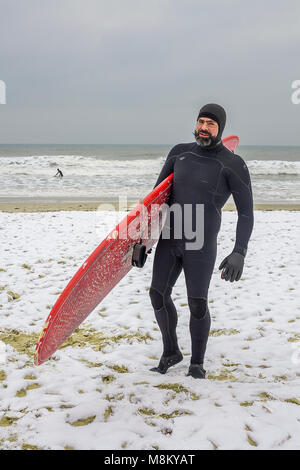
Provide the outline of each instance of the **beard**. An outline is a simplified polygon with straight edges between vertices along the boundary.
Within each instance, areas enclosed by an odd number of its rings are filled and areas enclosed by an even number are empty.
[[[215,146],[218,142],[220,140],[216,137],[213,137],[211,133],[207,131],[205,132],[206,136],[207,137],[204,137],[200,136],[200,131],[194,131],[193,134],[195,138],[197,144],[202,147],[211,147]]]

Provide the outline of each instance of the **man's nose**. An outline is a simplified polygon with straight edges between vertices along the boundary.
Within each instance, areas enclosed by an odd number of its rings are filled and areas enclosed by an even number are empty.
[[[197,127],[197,129],[202,130],[208,130],[208,127],[206,123],[202,124],[199,123]]]

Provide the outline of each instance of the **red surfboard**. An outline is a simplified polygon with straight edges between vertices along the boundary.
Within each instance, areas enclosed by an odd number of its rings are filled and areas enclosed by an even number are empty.
[[[45,323],[37,344],[34,359],[35,365],[39,365],[46,361],[67,339],[104,298],[133,267],[132,260],[133,251],[143,245],[148,252],[158,240],[162,226],[162,209],[168,200],[171,188],[173,177],[172,173],[133,209],[100,244],[82,265],[63,291],[53,307]],[[238,136],[231,136],[223,139],[224,145],[233,153],[239,142]]]

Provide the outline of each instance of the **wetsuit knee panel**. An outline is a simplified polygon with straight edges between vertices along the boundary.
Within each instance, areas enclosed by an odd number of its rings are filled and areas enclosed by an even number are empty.
[[[205,298],[198,298],[188,297],[188,302],[191,314],[194,318],[199,319],[203,319],[205,316],[207,312],[207,299]]]
[[[163,306],[163,297],[156,289],[150,288],[150,289],[149,293],[152,305],[155,310],[160,310]]]
[[[152,305],[155,310],[158,310],[162,308],[169,300],[171,295],[172,289],[169,285],[165,291],[163,295],[157,290],[156,289],[151,287],[149,293]]]

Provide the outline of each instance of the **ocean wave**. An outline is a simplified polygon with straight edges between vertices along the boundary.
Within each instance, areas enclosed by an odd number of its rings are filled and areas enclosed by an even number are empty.
[[[261,161],[263,160],[250,160],[246,162],[249,169],[251,175],[300,175],[300,162],[296,162],[275,160]]]
[[[163,159],[114,159],[107,160],[96,157],[72,155],[59,155],[55,156],[41,155],[39,156],[33,156],[11,157],[0,158],[0,174],[12,174],[29,173],[37,175],[45,175],[50,176],[56,168],[60,168],[66,176],[70,176],[75,175],[80,176],[89,176],[98,175],[104,177],[108,177],[117,173],[122,174],[131,174],[140,175],[152,173],[157,171],[163,163]]]
[[[20,173],[49,174],[56,168],[60,168],[69,175],[91,175],[108,176],[117,172],[139,175],[146,175],[150,173],[159,171],[165,161],[165,157],[130,159],[125,158],[117,159],[119,158],[103,159],[95,156],[71,155],[40,155],[38,156],[6,157],[0,158],[1,163],[0,168],[0,174]],[[271,160],[246,160],[251,175],[300,175],[300,161]]]

